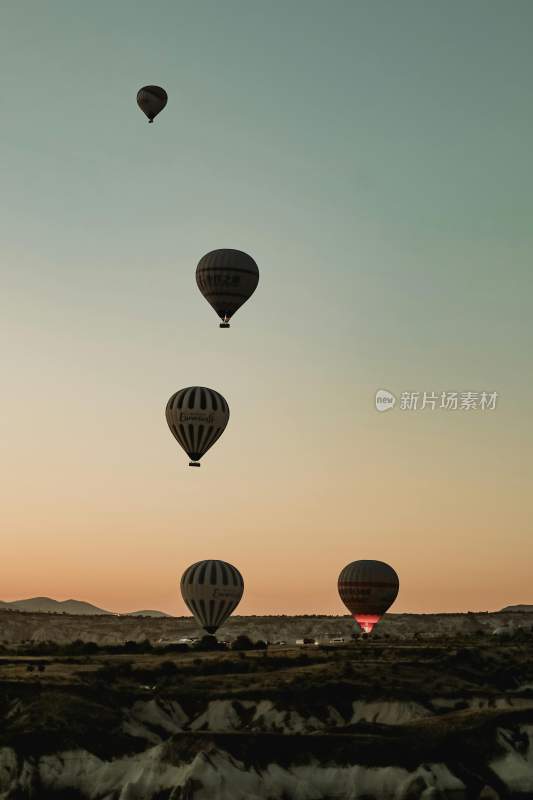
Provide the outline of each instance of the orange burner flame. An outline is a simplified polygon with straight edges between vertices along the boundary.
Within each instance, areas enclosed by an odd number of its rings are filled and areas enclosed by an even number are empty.
[[[370,614],[353,614],[354,618],[357,622],[364,633],[369,634],[371,633],[374,627],[379,621],[382,617],[380,615]]]

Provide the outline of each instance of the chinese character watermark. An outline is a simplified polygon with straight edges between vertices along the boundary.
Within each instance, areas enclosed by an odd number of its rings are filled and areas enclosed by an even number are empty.
[[[499,396],[497,392],[479,391],[443,391],[439,392],[429,391],[401,391],[398,407],[402,411],[433,410],[460,411],[491,411],[495,410],[497,402]],[[375,393],[375,409],[381,412],[390,410],[395,407],[397,400],[396,396],[388,390],[380,389]]]

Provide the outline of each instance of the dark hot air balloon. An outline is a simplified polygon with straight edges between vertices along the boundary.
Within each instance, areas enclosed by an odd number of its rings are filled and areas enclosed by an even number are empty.
[[[229,408],[224,398],[217,391],[204,387],[190,387],[177,391],[169,400],[166,407],[166,418],[170,429],[175,438],[191,459],[189,466],[200,466],[199,460],[205,454],[221,435],[226,427],[229,419]]]
[[[370,560],[359,560],[349,564],[341,571],[338,581],[338,589],[340,597],[362,629],[364,633],[370,633],[379,620],[396,599],[399,589],[399,582],[398,575],[392,567],[382,561]]]
[[[196,272],[196,279],[198,287],[205,298],[214,309],[222,321],[220,328],[228,328],[230,319],[234,314],[251,296],[257,287],[259,279],[259,271],[256,263],[252,257],[242,251],[230,249],[219,249],[210,252],[203,256],[199,261]]]
[[[188,567],[183,574],[180,586],[183,600],[199,624],[211,635],[220,627],[235,609],[240,601],[244,590],[244,583],[240,572],[233,566],[225,561],[217,560],[203,560]]]
[[[139,107],[148,118],[149,123],[153,123],[154,118],[163,110],[167,103],[168,97],[166,92],[162,87],[150,85],[141,88],[137,94],[137,103]]]

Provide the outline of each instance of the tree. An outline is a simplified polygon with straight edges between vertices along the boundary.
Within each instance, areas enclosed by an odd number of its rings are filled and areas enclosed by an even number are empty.
[[[204,635],[200,640],[193,645],[193,649],[199,651],[212,651],[223,650],[227,648],[222,644],[217,641],[216,637],[209,635]]]
[[[248,636],[244,635],[240,635],[233,641],[231,645],[231,649],[235,651],[258,650],[266,650],[268,646],[266,642],[262,640],[259,640],[254,643]]]
[[[231,649],[235,651],[240,651],[251,650],[255,649],[253,643],[248,636],[244,635],[240,635],[231,643]]]

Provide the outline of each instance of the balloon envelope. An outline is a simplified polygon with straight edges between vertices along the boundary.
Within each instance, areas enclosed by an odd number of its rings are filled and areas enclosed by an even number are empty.
[[[359,560],[351,563],[344,567],[339,576],[338,583],[338,589],[341,599],[365,633],[370,633],[381,617],[396,599],[399,589],[399,581],[398,576],[394,569],[384,562],[372,560]]]
[[[227,562],[219,560],[203,560],[188,567],[183,574],[180,586],[183,600],[199,624],[210,634],[214,634],[236,608],[241,599],[244,589],[244,584],[242,576],[236,568]]]
[[[242,251],[230,249],[218,249],[208,253],[201,258],[197,266],[196,279],[198,287],[205,298],[214,309],[223,322],[222,327],[229,327],[228,322],[234,314],[251,296],[257,287],[259,279],[259,271],[256,263],[252,257]]]
[[[166,91],[161,87],[152,85],[141,87],[137,94],[137,103],[139,107],[148,118],[150,123],[163,109],[166,106],[168,98]]]
[[[190,466],[199,466],[199,460],[219,438],[226,427],[229,419],[229,408],[224,398],[217,391],[204,387],[189,387],[180,390],[170,397],[166,407],[166,420],[173,435],[191,459]]]

